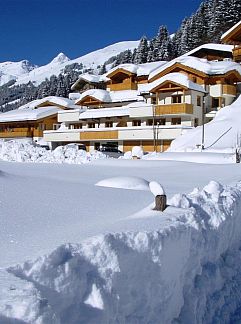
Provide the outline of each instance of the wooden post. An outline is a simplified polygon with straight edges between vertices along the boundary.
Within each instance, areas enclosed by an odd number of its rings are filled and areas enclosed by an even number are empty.
[[[166,195],[157,195],[155,198],[155,206],[153,210],[162,211],[164,211],[166,208],[167,207],[166,202],[167,198],[166,200]]]

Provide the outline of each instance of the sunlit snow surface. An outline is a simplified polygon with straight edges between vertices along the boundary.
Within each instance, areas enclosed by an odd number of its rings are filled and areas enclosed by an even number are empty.
[[[164,323],[170,323],[177,317],[181,323],[200,323],[202,318],[206,319],[205,323],[211,323],[214,318],[227,318],[227,322],[238,307],[240,301],[236,287],[239,280],[239,265],[235,262],[240,260],[239,243],[241,229],[239,217],[240,187],[227,188],[222,185],[237,183],[241,178],[241,168],[239,164],[215,165],[169,161],[118,160],[106,159],[79,165],[0,162],[0,205],[1,217],[0,236],[1,240],[0,267],[11,266],[10,273],[0,270],[0,323],[5,323],[7,317],[18,319],[27,323],[115,323],[119,322],[134,323],[158,323],[161,315]],[[151,211],[154,198],[150,191],[127,190],[95,186],[96,182],[115,177],[122,179],[126,177],[136,177],[160,183],[164,188],[170,205],[164,213]],[[30,261],[21,266],[14,265],[40,257],[37,261]],[[225,299],[230,297],[229,306],[225,306]],[[215,290],[220,293],[214,298]],[[199,311],[195,310],[198,303]]]

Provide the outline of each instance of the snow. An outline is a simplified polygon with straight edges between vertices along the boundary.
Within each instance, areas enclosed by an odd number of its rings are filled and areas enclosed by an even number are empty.
[[[201,45],[186,53],[185,54],[184,56],[189,56],[194,54],[199,51],[203,49],[205,50],[206,49],[215,50],[217,51],[228,52],[232,54],[233,46],[231,45],[220,44],[212,43],[207,43],[209,44],[205,44]]]
[[[82,119],[87,119],[92,118],[90,119],[100,118],[104,117],[129,116],[130,113],[128,108],[117,108],[113,107],[115,108],[94,109],[88,109],[82,113],[80,114],[79,118]]]
[[[149,186],[150,190],[155,197],[159,195],[165,195],[165,191],[163,187],[157,182],[155,181],[151,181],[149,184]]]
[[[222,40],[228,36],[231,32],[240,27],[238,26],[241,26],[241,21],[238,22],[238,23],[233,26],[221,36],[221,40]]]
[[[21,163],[0,161],[1,248],[0,257],[0,323],[19,322],[43,324],[110,323],[160,323],[200,323],[231,323],[240,321],[241,247],[241,201],[240,164],[202,164],[186,162],[152,160],[96,159],[80,165],[68,164],[76,161],[76,151],[74,147],[60,148],[52,152],[11,141],[0,144],[0,155],[12,160],[42,162],[40,155],[55,157],[55,161],[68,163]],[[155,194],[164,194],[163,187],[168,198],[166,210],[162,213],[153,210]],[[210,162],[215,157],[211,152]]]
[[[121,64],[116,67],[115,67],[110,70],[106,74],[107,77],[112,73],[117,70],[122,69],[134,74],[135,74],[138,76],[148,76],[151,72],[165,64],[166,64],[166,61],[160,61],[156,62],[147,63],[139,64]]]
[[[132,150],[131,154],[132,152],[132,157],[142,158],[143,154],[143,150],[142,147],[138,146],[134,146],[133,148],[132,146]]]
[[[0,140],[0,159],[7,161],[27,162],[42,163],[60,163],[79,164],[88,163],[93,160],[98,159],[106,159],[107,157],[103,153],[95,151],[93,153],[89,153],[83,150],[79,150],[77,145],[58,146],[55,150],[51,151],[41,147],[35,145],[27,141],[17,141],[13,140],[7,141]]]
[[[234,153],[234,151],[237,146],[240,146],[241,124],[241,95],[229,106],[227,106],[219,110],[213,120],[204,126],[204,143],[205,151],[210,152],[214,152],[218,150],[224,152],[228,149],[232,149]],[[188,131],[184,134],[173,141],[169,150],[169,152],[176,152],[193,151],[197,150],[197,144],[201,145],[202,132],[202,128],[201,126]]]
[[[185,66],[190,67],[197,70],[202,72],[208,75],[213,75],[224,74],[230,71],[234,70],[241,74],[241,67],[238,63],[230,61],[219,61],[217,62],[213,61],[209,61],[206,59],[183,55],[169,62],[157,69],[150,73],[149,77],[149,81],[150,80],[160,73],[167,69],[168,68],[172,67],[174,64],[179,63]]]
[[[89,96],[94,98],[102,102],[108,103],[113,102],[135,101],[137,100],[140,101],[144,99],[140,96],[139,97],[139,92],[136,90],[130,90],[114,91],[110,91],[99,89],[89,89],[91,90],[84,91],[79,97],[76,101],[75,104],[77,104],[86,97]]]
[[[239,295],[240,271],[240,233],[241,184],[237,182],[240,172],[240,165],[229,166],[213,166],[179,162],[147,161],[102,160],[95,163],[81,166],[36,164],[20,164],[0,162],[4,191],[1,195],[2,210],[5,216],[1,228],[2,245],[0,263],[9,270],[0,269],[0,313],[3,320],[12,319],[29,323],[106,323],[110,322],[143,323],[158,323],[161,317],[163,323],[195,323],[232,322],[233,316],[237,316],[241,300]],[[97,182],[108,175],[137,176],[161,183],[165,187],[169,206],[162,214],[153,210],[153,196],[147,191],[115,189],[93,186]],[[27,259],[35,259],[18,265],[13,264]],[[38,191],[32,190],[37,183]],[[44,256],[34,257],[47,252]],[[193,190],[194,185],[200,187]]]
[[[16,80],[19,77],[27,74],[32,70],[37,67],[26,60],[21,60],[23,61],[15,62],[10,62],[12,61],[5,62],[1,62],[0,65],[0,86],[1,86],[8,82],[12,80]]]
[[[133,50],[138,47],[139,41],[123,41],[108,46],[101,49],[97,50],[75,59],[70,60],[62,53],[61,53],[49,63],[45,65],[35,68],[31,71],[27,73],[17,76],[16,79],[17,80],[16,84],[25,84],[30,81],[37,85],[54,75],[58,76],[62,72],[67,65],[75,64],[73,63],[83,64],[85,69],[92,68],[96,70],[98,65],[102,65],[110,58],[128,49]]]
[[[2,113],[0,116],[0,122],[22,121],[31,120],[37,120],[53,115],[57,114],[57,113],[60,109],[60,108],[52,106],[48,107],[45,107],[33,109],[28,109],[24,110],[18,109],[6,112],[7,113]]]
[[[30,102],[18,108],[18,109],[22,110],[27,109],[33,109],[37,107],[43,105],[41,104],[47,103],[50,105],[58,105],[67,108],[79,108],[75,106],[73,101],[70,99],[62,97],[52,96],[48,96],[41,99],[37,99]]]
[[[163,83],[168,81],[176,83],[189,89],[190,89],[201,92],[205,92],[205,91],[204,87],[193,82],[188,78],[188,76],[182,73],[177,73],[169,73],[162,77],[157,80],[154,81],[147,84],[140,84],[138,87],[138,91],[139,89],[140,93],[145,92],[150,92],[157,87]]]
[[[111,178],[105,179],[96,183],[96,186],[106,187],[115,188],[119,188],[133,190],[149,190],[149,182],[146,180],[142,178],[136,177],[113,177],[115,178]]]

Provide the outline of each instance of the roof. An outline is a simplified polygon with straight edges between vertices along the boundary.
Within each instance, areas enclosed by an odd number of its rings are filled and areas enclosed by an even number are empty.
[[[182,73],[170,73],[150,83],[146,84],[139,85],[139,89],[140,93],[143,92],[151,92],[156,88],[162,84],[169,81],[188,89],[194,90],[205,93],[206,92],[204,88],[200,85],[191,81],[188,77],[188,76]]]
[[[33,109],[18,109],[6,112],[7,113],[2,113],[0,116],[0,122],[6,122],[27,121],[34,121],[56,114],[60,109],[60,108],[52,106],[48,107],[44,107]]]
[[[226,52],[232,54],[233,45],[228,45],[220,44],[208,43],[210,44],[206,44],[200,45],[201,46],[195,48],[184,55],[185,56],[190,56],[202,50],[209,50],[221,52]]]
[[[240,28],[241,30],[241,19],[239,22],[232,27],[221,36],[221,40],[224,42],[231,36],[236,33]]]
[[[73,101],[67,98],[60,97],[54,96],[49,96],[44,98],[35,100],[28,103],[18,108],[18,109],[22,110],[29,109],[33,109],[42,105],[45,103],[50,106],[54,105],[59,106],[60,106],[67,109],[76,108]]]
[[[80,75],[78,79],[71,87],[71,89],[74,89],[79,82],[84,81],[88,83],[95,83],[97,84],[103,82],[107,82],[109,79],[104,75],[97,75],[87,73]]]
[[[139,64],[121,64],[113,68],[107,73],[104,75],[107,76],[120,69],[125,70],[133,74],[135,74],[138,76],[147,76],[153,71],[159,67],[167,63],[166,61],[160,61],[156,62],[147,63]]]
[[[128,116],[129,114],[129,109],[127,108],[118,108],[114,107],[115,108],[92,109],[88,109],[84,112],[80,114],[79,119],[92,119],[104,117],[111,117],[118,116],[116,117],[123,116]]]
[[[107,103],[116,102],[137,101],[135,100],[139,101],[143,100],[143,98],[139,96],[139,92],[136,90],[132,90],[114,91],[110,91],[99,89],[91,89],[84,92],[80,95],[79,99],[76,100],[76,104],[77,104],[84,99],[84,98],[89,96],[94,98],[98,100],[99,101]]]
[[[237,71],[241,76],[241,65],[235,62],[229,61],[209,61],[206,59],[189,56],[184,55],[184,56],[179,57],[169,62],[157,69],[152,72],[149,76],[149,80],[150,80],[167,69],[173,66],[178,63],[186,67],[188,67],[196,70],[207,75],[216,75],[225,74],[229,72],[234,70]]]

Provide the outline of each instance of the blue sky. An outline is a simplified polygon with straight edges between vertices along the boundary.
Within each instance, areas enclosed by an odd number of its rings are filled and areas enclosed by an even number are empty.
[[[7,61],[16,61],[24,59],[28,59],[33,63],[40,65],[47,63],[60,52],[64,52],[69,58],[74,58],[85,54],[96,49],[103,47],[122,40],[139,40],[144,33],[149,39],[156,34],[159,25],[166,25],[171,33],[175,32],[184,17],[189,16],[196,11],[202,0],[184,0],[186,1],[175,0],[72,0],[0,0],[0,62]]]

